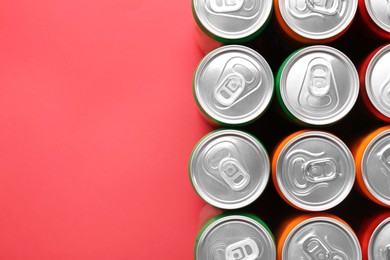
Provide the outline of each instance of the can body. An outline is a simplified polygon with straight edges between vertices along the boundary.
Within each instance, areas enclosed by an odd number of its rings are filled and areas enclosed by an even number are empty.
[[[287,137],[277,146],[272,158],[272,176],[274,185],[280,196],[290,205],[298,209],[308,211],[321,211],[329,209],[337,205],[343,201],[352,189],[355,178],[355,168],[352,154],[344,143],[332,134],[324,132],[303,130],[295,133]]]
[[[341,52],[331,47],[318,45],[300,49],[287,58],[280,68],[276,77],[276,92],[279,104],[284,114],[292,121],[301,125],[316,127],[332,125],[343,119],[350,111],[353,107],[357,99],[359,91],[359,79],[357,71],[351,60]]]
[[[212,219],[202,228],[197,237],[194,250],[195,255],[195,259],[200,260],[206,259],[221,260],[254,260],[265,259],[276,260],[276,249],[273,236],[267,225],[260,219],[253,215],[221,215]]]
[[[313,1],[278,0],[274,0],[274,5],[277,29],[281,34],[281,36],[293,43],[308,44],[324,44],[333,41],[343,35],[350,26],[355,15],[357,7],[357,0],[341,1],[335,0]]]
[[[192,153],[189,164],[189,173],[191,182],[195,190],[202,199],[213,206],[223,209],[237,209],[248,205],[257,199],[263,192],[268,182],[270,171],[270,164],[268,154],[260,142],[254,137],[244,132],[236,130],[217,130],[205,136],[195,147]]]
[[[368,55],[361,65],[359,70],[360,82],[360,91],[361,99],[364,105],[373,117],[389,124],[390,120],[390,76],[387,71],[390,71],[390,45],[385,45],[378,48]]]
[[[256,39],[266,27],[270,19],[273,6],[272,0],[259,1],[247,0],[239,0],[235,1],[229,0],[220,1],[216,0],[192,0],[192,7],[194,19],[200,29],[197,33],[198,42],[202,50],[207,53],[216,47],[220,47],[224,44],[240,44],[247,43]]]
[[[272,72],[266,60],[259,54],[255,51],[247,47],[236,45],[230,45],[221,47],[210,53],[201,61],[194,74],[193,87],[194,97],[199,108],[203,115],[211,121],[219,125],[234,126],[246,125],[256,120],[266,111],[272,99],[274,88],[274,81]]]
[[[285,221],[281,226],[277,235],[277,244],[278,260],[309,259],[313,259],[317,260],[324,259],[347,259],[362,260],[362,255],[360,245],[355,233],[347,223],[338,217],[325,213],[320,215],[319,214],[299,215]]]
[[[366,30],[365,30],[370,36],[374,36],[378,39],[386,40],[390,40],[390,19],[389,21],[388,16],[390,9],[390,5],[389,1],[365,0],[359,0],[359,14],[361,22],[360,24],[362,24]]]
[[[389,165],[390,159],[390,127],[386,126],[378,129],[374,131],[357,141],[354,146],[353,153],[355,158],[357,178],[357,182],[356,183],[359,190],[369,199],[378,204],[386,207],[390,207],[390,192],[389,188],[390,174],[390,169]]]
[[[390,253],[390,244],[387,242],[390,241],[390,212],[382,212],[364,220],[358,233],[358,237],[362,248],[363,260],[389,259]]]

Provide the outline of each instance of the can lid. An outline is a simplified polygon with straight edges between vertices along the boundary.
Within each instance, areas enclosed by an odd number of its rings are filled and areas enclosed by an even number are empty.
[[[390,1],[388,0],[380,0],[382,1],[374,0],[365,0],[365,3],[366,9],[371,18],[374,22],[378,26],[385,31],[390,33]]]
[[[359,79],[358,74],[354,65],[348,57],[338,50],[331,47],[318,45],[305,48],[294,54],[287,62],[283,68],[280,79],[280,93],[282,101],[292,115],[304,123],[317,126],[328,125],[337,122],[347,115],[354,105],[357,99],[359,91]]]
[[[222,260],[234,260],[238,259],[243,260],[258,260],[263,259],[276,260],[276,248],[272,236],[266,228],[257,221],[249,217],[237,215],[224,217],[213,222],[204,230],[198,239],[198,242],[195,249],[196,259],[201,260],[205,259]]]
[[[356,260],[362,260],[362,255],[361,248],[358,239],[352,230],[342,222],[330,217],[315,217],[304,221],[295,227],[289,234],[286,239],[282,249],[282,259],[306,259],[321,260],[325,259],[340,260],[347,260],[351,259]]]
[[[239,40],[251,36],[261,29],[266,23],[271,14],[273,4],[272,0],[203,0],[193,0],[193,9],[195,17],[201,28],[203,28],[210,34],[216,38],[220,38],[230,40]]]
[[[384,47],[377,52],[370,62],[367,68],[365,82],[365,87],[369,98],[371,102],[377,110],[385,116],[390,118],[390,73],[389,75],[390,67],[390,44]]]
[[[280,153],[277,159],[276,172],[276,177],[277,183],[282,193],[292,204],[301,209],[311,211],[320,211],[329,209],[337,205],[343,201],[352,189],[355,178],[355,168],[353,156],[347,146],[339,139],[333,135],[328,133],[317,131],[309,131],[296,136],[287,143]]]
[[[351,23],[356,13],[358,2],[357,0],[279,0],[279,9],[284,20],[293,31],[299,35],[308,39],[317,40],[324,40],[336,36],[346,29]]]
[[[201,110],[213,120],[221,124],[235,125],[239,125],[251,122],[260,116],[266,109],[269,105],[272,98],[274,87],[274,80],[272,71],[265,59],[255,51],[247,47],[235,45],[224,46],[208,54],[200,63],[194,77],[194,95]]]
[[[381,202],[385,204],[390,206],[390,137],[390,130],[385,130],[372,139],[370,143],[367,146],[363,154],[361,165],[363,181],[370,193],[377,199]]]
[[[270,173],[270,164],[268,154],[258,140],[252,136],[244,132],[236,130],[220,130],[211,133],[203,138],[194,149],[190,162],[189,167],[190,176],[193,186],[200,197],[213,206],[224,209],[237,209],[248,205],[258,198],[262,193],[267,185]]]
[[[384,221],[380,223],[371,236],[369,243],[368,250],[368,259],[371,260],[381,259],[386,260],[390,259],[390,218],[388,218],[384,220]]]

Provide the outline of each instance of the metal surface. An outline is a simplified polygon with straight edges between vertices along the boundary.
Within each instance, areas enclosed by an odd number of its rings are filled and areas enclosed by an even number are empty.
[[[380,201],[385,204],[390,205],[390,137],[390,130],[385,130],[374,138],[368,145],[364,152],[361,164],[362,171],[362,175],[364,183],[371,194]]]
[[[237,39],[241,39],[250,36],[260,30],[266,23],[270,16],[272,9],[272,0],[261,0],[263,1],[255,0],[193,0],[193,9],[196,17],[201,26],[212,35],[218,38],[228,39],[232,40]]]
[[[199,65],[194,77],[194,94],[200,108],[212,120],[222,124],[245,124],[257,118],[263,113],[270,103],[273,94],[274,82],[272,72],[268,64],[262,56],[253,50],[243,46],[232,45],[222,47],[212,52],[203,59]]]
[[[362,255],[360,245],[358,240],[352,230],[341,222],[335,219],[327,217],[314,217],[303,222],[294,228],[287,237],[282,250],[282,260],[289,260],[306,259],[315,260],[362,260]]]
[[[380,223],[371,236],[368,247],[368,260],[390,260],[390,218],[388,218],[384,220],[384,221]]]
[[[348,57],[339,51],[331,47],[325,46],[311,46],[303,49],[292,56],[284,67],[280,79],[280,92],[282,100],[284,104],[292,115],[304,123],[318,126],[331,124],[336,122],[346,116],[353,107],[357,99],[359,91],[359,80],[357,71],[353,64]]]
[[[365,87],[369,98],[371,102],[377,110],[385,116],[390,117],[390,58],[390,45],[387,45],[378,52],[374,56],[369,64],[366,72],[365,83]]]
[[[318,40],[327,39],[339,34],[349,26],[353,19],[357,9],[358,0],[279,0],[279,6],[282,17],[291,29],[297,34],[309,39]]]
[[[385,31],[390,33],[390,1],[388,0],[365,0],[365,3],[366,9],[371,18],[379,27]]]
[[[265,227],[255,220],[249,217],[236,215],[237,216],[232,216],[224,217],[215,221],[205,229],[199,238],[195,251],[195,259],[200,260],[276,260],[276,251],[275,244],[271,235]]]
[[[252,136],[241,131],[235,130],[222,130],[211,133],[201,140],[194,150],[190,162],[189,168],[191,180],[196,191],[205,201],[214,206],[225,209],[235,209],[243,207],[249,204],[258,198],[265,188],[269,178],[270,172],[270,164],[268,154],[260,143]]]
[[[281,191],[290,202],[299,208],[311,211],[320,211],[329,209],[341,203],[349,193],[353,186],[355,178],[355,167],[353,157],[347,146],[340,140],[333,135],[327,133],[314,131],[301,134],[290,140],[282,150],[277,159],[276,172],[277,183]]]

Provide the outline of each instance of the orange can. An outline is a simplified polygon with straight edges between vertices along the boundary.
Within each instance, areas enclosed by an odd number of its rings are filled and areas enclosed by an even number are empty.
[[[380,205],[387,207],[390,207],[390,132],[390,126],[385,126],[374,131],[359,140],[354,144],[353,151],[356,165],[357,177],[357,187],[366,197]]]
[[[343,35],[351,25],[356,13],[358,4],[358,0],[339,1],[305,1],[283,0],[274,0],[274,5],[277,29],[281,32],[283,37],[291,41],[303,44],[324,44],[333,41]]]
[[[350,192],[353,186],[355,178],[355,166],[352,154],[347,146],[339,138],[328,132],[303,130],[290,135],[286,138],[277,146],[272,158],[272,175],[274,186],[281,197],[290,205],[298,209],[306,211],[323,211],[334,207],[343,201]]]
[[[317,214],[299,215],[287,220],[281,225],[277,234],[277,260],[304,259],[313,259],[317,260],[324,259],[347,259],[362,260],[362,254],[360,244],[358,239],[351,227],[343,220],[333,215],[324,213],[322,214]]]

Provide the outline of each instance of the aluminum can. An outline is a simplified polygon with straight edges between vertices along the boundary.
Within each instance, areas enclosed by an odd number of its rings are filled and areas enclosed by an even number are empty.
[[[364,61],[361,66],[359,71],[360,77],[360,91],[363,103],[370,113],[375,117],[385,122],[390,122],[390,48],[390,44],[379,47],[373,51]]]
[[[359,11],[360,17],[364,26],[368,28],[372,35],[374,35],[381,39],[386,40],[390,40],[390,0],[359,0]]]
[[[278,236],[277,246],[278,260],[296,260],[300,259],[323,260],[362,260],[362,254],[359,242],[354,232],[348,224],[338,217],[325,213],[321,215],[302,215],[285,222]]]
[[[248,42],[256,38],[266,27],[272,14],[273,4],[272,0],[192,0],[192,5],[193,15],[200,29],[201,34],[198,34],[198,42],[201,48],[206,52],[217,46],[222,44],[243,43]]]
[[[253,136],[244,132],[236,130],[217,130],[207,135],[196,145],[191,156],[189,164],[189,172],[191,181],[194,188],[200,197],[208,203],[216,207],[223,209],[237,209],[248,205],[258,198],[262,193],[267,185],[270,173],[270,164],[268,154],[260,142]]]
[[[294,42],[305,44],[323,44],[328,43],[338,38],[345,33],[350,26],[357,10],[358,0],[274,0],[275,11],[275,15],[277,23],[277,27],[284,37]]]
[[[221,215],[211,220],[202,228],[197,237],[195,245],[195,260],[259,260],[263,259],[272,260],[276,260],[276,249],[273,236],[267,225],[260,219],[252,215]]]
[[[325,126],[333,124],[345,117],[353,107],[357,99],[359,92],[359,79],[357,71],[351,60],[341,52],[331,47],[318,45],[305,48],[299,50],[286,59],[279,70],[276,79],[276,92],[279,103],[283,111],[292,121],[302,125],[317,126]]]
[[[355,145],[354,152],[357,174],[357,184],[360,191],[367,197],[378,204],[386,207],[390,207],[390,129],[389,125],[378,129],[372,132],[360,140]]]
[[[275,188],[284,200],[292,206],[298,209],[306,211],[320,211],[327,210],[334,207],[343,201],[350,192],[353,186],[355,178],[355,167],[352,154],[348,148],[342,141],[332,134],[319,131],[310,131],[304,130],[295,133],[284,139],[277,147],[273,155],[272,162],[272,176]]]
[[[235,45],[224,46],[208,54],[200,63],[194,74],[193,87],[194,97],[199,108],[203,115],[211,121],[219,125],[238,126],[248,124],[260,117],[267,109],[272,99],[274,88],[274,79],[271,69],[265,59],[255,51],[247,47]]]

